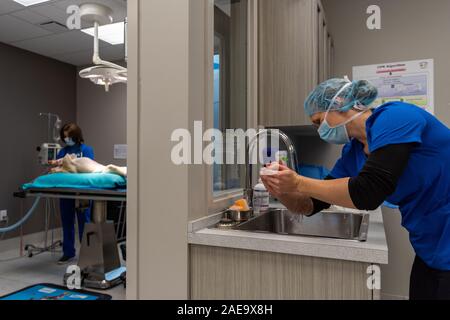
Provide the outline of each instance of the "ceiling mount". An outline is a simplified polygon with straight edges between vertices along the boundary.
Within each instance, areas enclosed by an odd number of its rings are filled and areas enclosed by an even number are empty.
[[[80,15],[82,20],[89,23],[93,23],[97,22],[99,25],[103,25],[112,23],[113,19],[112,15],[113,13],[112,9],[104,5],[95,3],[85,3],[80,6]]]

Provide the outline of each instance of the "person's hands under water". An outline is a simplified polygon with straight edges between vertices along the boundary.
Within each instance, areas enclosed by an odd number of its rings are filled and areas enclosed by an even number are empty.
[[[263,169],[260,174],[262,180],[266,188],[271,195],[279,201],[293,214],[308,215],[312,214],[314,209],[314,205],[311,198],[299,192],[301,178],[298,174],[281,163],[274,162]]]
[[[271,195],[279,199],[283,194],[292,193],[298,192],[298,188],[301,181],[300,176],[294,171],[282,164],[277,163],[273,163],[267,166],[271,168],[277,167],[278,171],[268,175],[261,175],[261,179],[263,183]]]

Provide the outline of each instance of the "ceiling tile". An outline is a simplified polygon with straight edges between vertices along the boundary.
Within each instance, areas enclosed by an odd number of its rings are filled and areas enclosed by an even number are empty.
[[[26,22],[9,15],[0,16],[0,42],[9,43],[34,38],[41,37],[52,33],[39,27]]]
[[[79,31],[70,31],[64,33],[23,41],[14,43],[13,45],[21,48],[27,50],[48,56],[59,55],[67,53],[88,50],[93,50],[93,38]]]
[[[52,32],[52,30],[45,30],[40,24],[54,21],[66,25],[68,15],[65,10],[69,5],[74,4],[81,5],[82,3],[95,2],[109,6],[113,11],[114,21],[123,21],[126,16],[126,1],[122,0],[51,0],[50,2],[36,5],[27,8],[10,0],[0,0],[0,42],[8,43],[19,48],[59,60],[68,63],[79,66],[92,65],[93,39],[91,36],[85,34],[78,30],[67,31],[60,28],[61,33]],[[100,40],[101,56],[104,60],[113,61],[124,60],[124,45],[119,45],[113,46]],[[82,27],[84,28],[92,26],[83,22]]]
[[[8,14],[15,11],[20,10],[24,8],[23,6],[11,0],[1,0],[0,3],[0,15],[7,14]]]
[[[55,5],[59,2],[54,2],[56,3],[40,5],[30,8],[33,12],[39,14],[48,18],[51,20],[56,21],[62,24],[66,25],[67,23],[68,16],[64,8],[64,10]]]
[[[68,32],[69,30],[65,25],[61,24],[60,24],[57,22],[53,21],[51,22],[40,24],[40,27],[53,33],[57,33]]]
[[[47,17],[41,15],[34,12],[30,9],[26,9],[18,11],[17,11],[11,14],[14,16],[20,19],[36,25],[41,23],[48,22],[50,19]]]
[[[123,21],[127,15],[127,9],[126,2],[119,0],[94,0],[96,1],[90,0],[62,0],[54,3],[53,6],[57,7],[60,9],[65,11],[68,6],[73,4],[80,5],[84,3],[93,3],[93,2],[102,4],[109,7],[113,10],[113,16],[114,22],[118,22]]]

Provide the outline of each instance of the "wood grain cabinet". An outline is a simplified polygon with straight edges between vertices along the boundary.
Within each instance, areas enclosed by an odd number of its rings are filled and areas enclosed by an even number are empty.
[[[289,300],[309,299],[314,300],[366,300],[379,299],[379,291],[369,289],[367,283],[369,276],[367,272],[370,263],[339,260],[265,252],[195,245],[190,245],[190,298],[194,300],[276,300],[280,299]]]
[[[305,116],[303,108],[304,101],[311,90],[319,83],[330,77],[332,73],[333,51],[333,41],[326,22],[326,16],[320,1],[316,0],[259,0],[258,42],[259,52],[259,125],[266,126],[310,125],[309,119]]]

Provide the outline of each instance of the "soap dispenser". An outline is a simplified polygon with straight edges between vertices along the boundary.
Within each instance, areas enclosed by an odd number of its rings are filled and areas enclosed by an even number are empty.
[[[259,179],[258,184],[254,186],[253,193],[253,212],[256,216],[257,215],[267,212],[269,209],[269,203],[270,197],[269,193],[263,183],[261,179]]]

